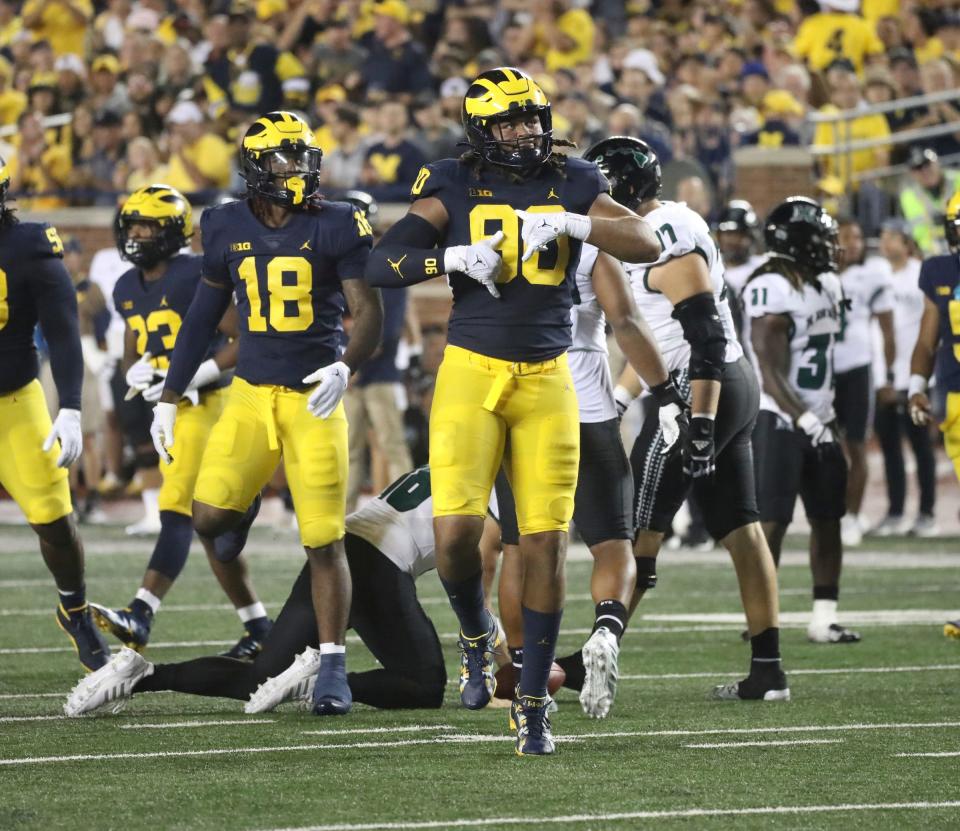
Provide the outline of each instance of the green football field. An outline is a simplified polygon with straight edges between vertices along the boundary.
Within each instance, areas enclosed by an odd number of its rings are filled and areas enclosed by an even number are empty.
[[[78,662],[53,619],[55,596],[28,528],[3,527],[0,541],[0,829],[221,829],[612,828],[960,828],[960,643],[943,637],[943,621],[960,615],[960,540],[872,542],[847,556],[841,601],[843,621],[862,630],[862,644],[810,645],[804,637],[810,580],[800,537],[792,537],[782,570],[783,652],[794,700],[788,704],[708,702],[711,684],[740,677],[748,665],[735,578],[725,554],[664,553],[659,582],[623,642],[619,695],[610,718],[596,722],[583,715],[575,695],[563,690],[553,724],[559,747],[553,758],[518,758],[513,753],[505,709],[464,712],[452,684],[442,710],[389,713],[358,706],[347,718],[317,719],[290,706],[271,714],[245,717],[239,702],[162,693],[134,697],[121,714],[67,720],[60,714],[64,696],[80,675]],[[240,634],[197,549],[157,620],[148,658],[164,663],[218,651]],[[120,531],[86,529],[89,596],[101,602],[123,605],[138,584],[151,544],[126,540]],[[255,530],[249,550],[257,588],[272,613],[278,609],[303,560],[293,536]],[[561,652],[580,647],[592,621],[585,551],[572,548]],[[420,579],[420,595],[442,637],[452,678],[456,660],[454,620],[433,573]],[[371,665],[373,658],[353,639],[347,656],[352,669]]]

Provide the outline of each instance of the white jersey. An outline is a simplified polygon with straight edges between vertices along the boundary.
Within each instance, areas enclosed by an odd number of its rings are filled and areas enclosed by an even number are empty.
[[[902,269],[892,271],[891,289],[896,356],[893,368],[895,389],[905,391],[909,384],[911,356],[918,338],[924,306],[924,294],[918,284],[921,261],[915,258],[909,258]],[[886,385],[886,365],[884,360],[882,336],[878,324],[873,325],[874,346],[874,380],[878,387]]]
[[[844,293],[849,305],[844,317],[844,324],[835,346],[834,369],[838,374],[872,364],[873,358],[872,352],[871,319],[878,314],[893,310],[891,267],[885,258],[871,256],[862,264],[852,265],[843,271],[840,278]]]
[[[744,287],[750,275],[760,267],[767,259],[767,255],[751,255],[745,263],[738,265],[732,266],[725,262],[724,271],[724,280],[727,286],[736,298],[741,298]]]
[[[577,302],[571,307],[572,341],[568,356],[569,364],[579,402],[580,423],[596,423],[616,418],[617,414],[613,394],[613,386],[608,360],[605,326],[605,317],[594,292],[592,274],[598,254],[598,248],[584,242],[576,275]]]
[[[126,326],[124,319],[115,309],[113,303],[113,289],[120,276],[131,268],[132,264],[122,258],[117,248],[114,246],[97,251],[92,258],[89,271],[89,279],[101,289],[110,313],[110,321],[105,338],[108,352],[113,358],[122,359],[124,352],[124,341]]]
[[[400,569],[415,578],[436,567],[436,556],[429,466],[422,466],[401,477],[380,494],[367,502],[358,510],[346,517],[346,531],[369,542]],[[497,515],[495,497],[492,493],[490,509]]]
[[[667,369],[671,372],[688,367],[690,356],[690,347],[684,337],[681,325],[673,316],[674,306],[662,293],[648,287],[647,278],[651,269],[668,261],[694,252],[703,257],[709,269],[716,304],[726,339],[725,363],[737,361],[743,353],[739,342],[726,296],[723,263],[705,220],[683,203],[664,202],[658,207],[643,217],[654,228],[664,250],[656,264],[623,264],[629,278],[635,299],[641,313],[651,329],[660,348]]]
[[[835,342],[842,325],[843,292],[839,278],[830,272],[819,276],[820,289],[805,282],[799,291],[781,274],[769,272],[757,276],[747,284],[744,296],[745,313],[744,338],[749,339],[749,321],[767,315],[786,315],[790,320],[790,367],[788,381],[806,408],[826,424],[834,420],[833,354]],[[779,408],[767,391],[762,390],[760,408],[776,413],[789,423],[793,420]]]

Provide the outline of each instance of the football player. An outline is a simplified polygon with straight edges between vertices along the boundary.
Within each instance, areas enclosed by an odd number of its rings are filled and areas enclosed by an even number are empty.
[[[960,260],[960,190],[947,203],[944,222],[945,235],[951,254],[931,257],[923,262],[918,283],[925,296],[919,336],[911,358],[911,374],[908,391],[911,420],[918,425],[927,425],[932,417],[932,408],[927,392],[928,381],[936,364],[936,382],[941,394],[945,395],[944,417],[939,427],[943,433],[946,453],[953,463],[958,479],[960,479]],[[946,623],[944,631],[949,637],[960,638],[960,620]]]
[[[442,705],[446,683],[444,660],[436,630],[416,597],[415,580],[436,566],[429,468],[421,467],[406,474],[346,519],[345,551],[352,577],[353,596],[349,623],[382,666],[377,669],[347,675],[354,700],[379,708],[436,708]],[[206,657],[174,664],[152,664],[130,649],[123,649],[104,668],[80,681],[66,700],[65,713],[72,717],[108,706],[113,707],[135,693],[164,690],[244,700],[247,713],[268,712],[283,702],[298,699],[310,702],[320,662],[309,566],[303,567],[263,649],[251,663],[223,657]],[[493,515],[486,523],[483,546],[497,546],[499,535]]]
[[[716,240],[724,265],[724,281],[732,295],[727,297],[738,333],[742,330],[742,309],[741,296],[743,287],[747,279],[763,260],[763,256],[756,252],[759,221],[751,204],[744,200],[732,200],[723,208],[716,225]]]
[[[93,615],[99,626],[139,652],[147,645],[154,616],[186,563],[193,534],[190,506],[203,452],[213,426],[221,414],[239,345],[235,307],[231,304],[218,326],[221,336],[214,339],[178,407],[179,450],[172,462],[161,465],[149,433],[152,406],[158,400],[176,339],[201,277],[201,256],[182,252],[194,230],[190,204],[179,191],[161,183],[138,189],[124,202],[117,216],[115,232],[118,250],[134,266],[119,278],[113,292],[114,306],[127,323],[123,369],[130,392],[120,410],[126,433],[133,438],[137,464],[146,482],[152,476],[163,477],[159,489],[160,531],[142,582],[129,606],[117,611],[91,603]],[[245,625],[245,635],[227,654],[240,658],[250,658],[259,650],[271,623],[253,590],[242,559],[220,564],[212,547],[207,553],[214,571]]]
[[[564,594],[563,563],[569,521],[573,511],[579,452],[578,404],[565,354],[571,343],[570,309],[574,301],[576,267],[584,240],[629,262],[655,259],[658,247],[648,224],[610,199],[607,183],[593,164],[555,152],[550,102],[535,81],[520,70],[504,66],[481,73],[469,86],[461,115],[470,149],[461,157],[424,165],[412,186],[413,206],[376,246],[367,272],[378,285],[409,285],[443,274],[448,276],[454,299],[445,354],[438,375],[430,419],[430,456],[439,574],[461,625],[461,701],[470,710],[487,706],[495,688],[491,662],[498,635],[483,602],[481,561],[477,549],[489,490],[504,459],[517,506],[523,564],[522,609],[525,657],[511,716],[518,754],[550,754],[554,748],[546,713],[546,686],[559,630]]]
[[[84,580],[84,551],[73,520],[67,468],[82,454],[82,434],[80,413],[83,370],[76,295],[73,283],[62,262],[63,245],[55,228],[44,223],[20,222],[6,200],[11,174],[5,161],[0,158],[0,483],[16,502],[39,537],[42,556],[55,581],[60,596],[55,620],[72,642],[86,671],[95,671],[108,662],[110,651],[92,620],[86,598]],[[38,321],[49,346],[52,371],[58,395],[58,413],[52,424],[38,376],[39,365],[33,334]]]
[[[282,458],[295,508],[301,540],[308,555],[322,660],[314,690],[314,714],[346,714],[352,705],[346,677],[344,637],[350,601],[350,576],[343,549],[347,462],[347,425],[341,400],[352,372],[377,349],[383,323],[380,296],[363,279],[372,236],[368,220],[351,205],[325,201],[318,195],[321,152],[309,127],[297,114],[274,111],[256,120],[244,134],[239,161],[248,198],[208,209],[201,218],[203,259],[200,284],[178,337],[151,430],[159,455],[168,462],[178,452],[174,430],[180,400],[202,363],[218,325],[236,292],[241,337],[236,372],[224,409],[208,440],[194,493],[193,524],[202,537],[213,538],[229,532],[235,536],[220,554],[226,559],[239,553],[259,505],[258,496]],[[354,319],[350,341],[342,355],[344,298]]]
[[[747,281],[744,297],[749,333],[762,383],[761,411],[754,436],[759,508],[764,531],[777,564],[798,493],[802,499],[811,528],[810,561],[813,580],[813,615],[807,630],[808,640],[819,643],[852,643],[860,640],[859,634],[838,624],[837,611],[842,555],[840,521],[845,512],[847,464],[835,432],[833,369],[834,346],[844,324],[845,304],[838,269],[838,236],[836,222],[815,200],[793,196],[775,207],[766,219],[764,235],[769,258]]]
[[[882,335],[886,386],[880,390],[892,395],[896,346],[893,325],[893,294],[892,273],[889,263],[883,257],[866,257],[863,229],[853,217],[841,217],[838,221],[838,243],[840,247],[840,280],[848,305],[834,351],[835,407],[841,439],[849,461],[846,514],[840,524],[844,546],[857,546],[862,542],[863,530],[859,514],[867,481],[866,439],[873,412],[873,349],[872,320],[876,319]],[[921,517],[917,522],[918,528],[933,526],[932,520]]]
[[[727,299],[722,258],[704,220],[684,204],[661,200],[661,168],[655,152],[643,141],[628,136],[602,140],[586,152],[611,181],[613,197],[642,216],[654,227],[663,251],[652,265],[626,265],[638,307],[656,336],[668,368],[691,407],[689,430],[681,437],[679,454],[666,454],[671,442],[661,418],[647,417],[630,455],[635,485],[634,518],[637,530],[634,545],[638,582],[631,608],[656,584],[656,558],[667,530],[691,488],[703,509],[705,529],[729,551],[736,570],[752,648],[750,671],[744,680],[715,687],[713,696],[725,700],[789,701],[790,694],[780,661],[777,581],[774,563],[759,523],[750,437],[758,414],[759,390],[756,377],[739,344]],[[639,394],[637,380],[628,369],[621,378],[620,385]]]

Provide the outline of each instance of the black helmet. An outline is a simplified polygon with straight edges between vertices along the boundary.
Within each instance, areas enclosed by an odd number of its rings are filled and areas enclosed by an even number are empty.
[[[611,184],[611,195],[614,200],[628,208],[635,209],[642,201],[659,197],[662,186],[661,168],[657,155],[651,147],[641,139],[624,136],[615,136],[600,141],[587,150],[582,158],[596,163]]]
[[[522,172],[532,171],[548,159],[552,149],[552,115],[549,100],[537,83],[522,70],[510,67],[498,67],[482,73],[472,81],[464,98],[462,112],[462,121],[467,139],[473,150],[486,162]],[[536,114],[540,122],[541,134],[535,142],[518,139],[511,143],[505,142],[491,130],[494,125],[524,113]]]
[[[837,223],[822,207],[818,202],[807,197],[795,196],[787,199],[775,207],[768,216],[764,228],[764,240],[769,252],[794,263],[803,270],[817,274],[838,269],[839,252]]]
[[[759,225],[757,216],[751,204],[744,200],[733,200],[726,205],[719,217],[716,228],[717,232],[727,232],[740,233],[753,236],[756,232]]]

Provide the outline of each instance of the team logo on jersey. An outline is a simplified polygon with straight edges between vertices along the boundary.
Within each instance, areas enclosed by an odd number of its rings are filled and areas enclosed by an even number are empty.
[[[400,266],[405,259],[409,256],[405,253],[399,260],[393,261],[387,258],[388,263],[398,276],[402,279],[404,279],[404,276],[401,271]]]
[[[133,309],[134,303],[133,305],[133,301],[127,300],[128,301],[123,301],[121,305],[124,310],[129,310]]]
[[[306,241],[301,245],[299,250],[303,250],[312,251],[311,245],[310,244],[310,240]]]
[[[164,295],[161,300],[159,307],[163,308],[164,307],[168,307],[168,302],[166,296]]]
[[[246,241],[244,242],[237,242],[231,244],[230,249],[233,252],[244,251],[248,251],[252,250],[252,243]]]
[[[469,196],[475,198],[480,198],[493,197],[493,191],[489,189],[477,188],[469,188]]]
[[[552,186],[546,198],[548,199],[552,198],[557,199],[559,200],[560,198],[556,193],[554,188]]]

